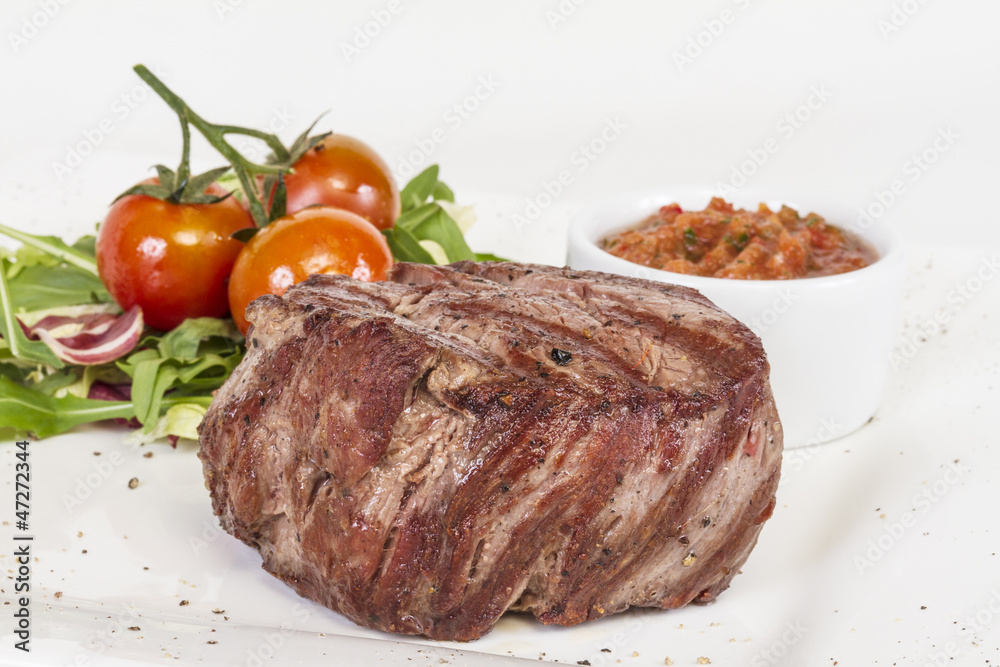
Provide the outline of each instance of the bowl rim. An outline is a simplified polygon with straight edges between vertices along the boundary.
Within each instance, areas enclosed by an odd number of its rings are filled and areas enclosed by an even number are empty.
[[[845,204],[833,202],[826,196],[811,192],[796,192],[784,197],[782,192],[755,188],[745,188],[723,198],[737,206],[747,207],[749,201],[774,205],[786,204],[799,211],[819,212],[831,224],[859,236],[874,247],[879,254],[875,262],[865,267],[840,274],[807,278],[748,280],[684,274],[653,268],[612,255],[600,247],[597,241],[611,233],[641,223],[643,218],[597,224],[594,219],[604,208],[621,207],[643,207],[646,200],[660,200],[663,204],[651,203],[652,210],[645,215],[653,215],[659,206],[702,197],[706,206],[712,197],[721,195],[708,188],[672,187],[659,187],[622,193],[601,199],[582,208],[570,221],[568,235],[571,253],[575,241],[582,241],[589,251],[596,251],[609,265],[607,270],[618,273],[640,270],[651,272],[648,277],[664,282],[673,282],[681,284],[698,283],[715,286],[742,285],[739,289],[771,290],[778,286],[814,287],[818,289],[844,283],[872,279],[892,264],[901,262],[904,254],[902,238],[895,226],[883,219],[873,219],[873,224],[861,231],[838,220],[830,221],[832,217],[822,212],[826,209],[836,211],[835,216],[848,208]]]

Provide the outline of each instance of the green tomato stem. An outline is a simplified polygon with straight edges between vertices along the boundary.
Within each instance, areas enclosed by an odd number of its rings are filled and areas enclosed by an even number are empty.
[[[208,122],[196,113],[145,66],[141,64],[134,67],[134,72],[159,95],[178,116],[181,122],[184,141],[182,161],[177,173],[179,183],[189,176],[190,125],[194,126],[217,151],[229,162],[244,191],[251,214],[257,227],[264,227],[270,220],[270,212],[264,204],[254,177],[258,175],[279,174],[289,171],[292,166],[286,162],[290,159],[290,154],[276,135],[249,128],[229,125],[218,125]],[[280,161],[273,165],[258,164],[247,159],[227,141],[226,134],[240,134],[264,141]]]

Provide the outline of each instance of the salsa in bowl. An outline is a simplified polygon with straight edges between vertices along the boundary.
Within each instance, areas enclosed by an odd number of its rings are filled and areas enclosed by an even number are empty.
[[[741,191],[732,203],[733,211],[761,212],[761,202],[772,215],[798,216],[791,227],[815,228],[821,219],[824,226],[850,234],[871,260],[866,265],[833,274],[773,277],[773,273],[740,274],[738,260],[766,254],[745,253],[752,245],[749,230],[744,240],[737,231],[735,253],[715,268],[714,274],[730,265],[730,277],[697,274],[697,268],[719,243],[730,245],[725,232],[719,232],[717,241],[703,229],[680,218],[686,212],[701,212],[712,204],[712,192],[696,190],[683,191],[663,189],[615,196],[583,209],[569,225],[568,264],[574,268],[602,271],[693,287],[752,329],[762,340],[771,369],[771,383],[783,428],[787,449],[825,442],[845,435],[865,424],[875,414],[889,371],[889,357],[897,334],[905,268],[902,243],[891,226],[878,222],[863,229],[851,226],[854,216],[852,207],[817,196],[775,197],[773,193]],[[674,204],[679,208],[666,245],[681,243],[682,253],[691,245],[696,252],[679,257],[689,262],[669,265],[689,272],[668,271],[654,266],[656,262],[672,262],[679,258],[646,247],[646,257],[658,257],[651,267],[620,257],[605,249],[608,239],[620,238],[650,223],[649,219]],[[766,272],[788,261],[788,256],[771,261],[776,252],[763,259]]]
[[[721,198],[713,197],[704,210],[685,210],[675,202],[661,207],[636,227],[617,232],[601,240],[600,247],[611,254],[637,264],[669,272],[710,277],[755,280],[781,280],[834,275],[863,268],[879,259],[876,250],[856,234],[831,224],[816,212],[803,216],[786,204],[775,212],[763,202],[753,210],[738,208]]]

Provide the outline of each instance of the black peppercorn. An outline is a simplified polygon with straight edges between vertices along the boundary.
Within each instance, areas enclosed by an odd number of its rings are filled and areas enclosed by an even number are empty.
[[[552,359],[557,365],[564,366],[569,364],[572,360],[572,356],[570,352],[556,348],[553,348],[550,355]]]

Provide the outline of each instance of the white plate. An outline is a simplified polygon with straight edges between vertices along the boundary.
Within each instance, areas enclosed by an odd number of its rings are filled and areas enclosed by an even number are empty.
[[[518,659],[614,665],[695,665],[702,656],[716,665],[846,665],[935,664],[951,653],[950,665],[1000,661],[1000,523],[995,510],[1000,459],[996,430],[1000,385],[1000,338],[997,327],[1000,280],[986,281],[959,307],[947,301],[948,290],[967,282],[983,262],[983,251],[914,248],[904,319],[910,337],[940,309],[947,309],[947,331],[913,344],[914,353],[896,370],[874,422],[834,444],[786,453],[777,508],[742,573],[714,605],[669,611],[639,610],[570,628],[544,627],[529,617],[508,615],[482,640],[462,645],[391,636],[360,628],[335,613],[303,599],[261,569],[258,553],[217,530],[193,443],[134,448],[121,444],[123,430],[97,426],[32,444],[32,653],[15,651],[9,615],[0,632],[0,663],[14,665],[175,664],[484,665],[517,664]],[[459,193],[477,204],[480,222],[471,235],[472,246],[525,260],[564,262],[564,230],[573,211],[556,204],[519,235],[510,217],[524,206],[520,199]],[[82,181],[55,205],[43,192],[0,186],[4,223],[27,227],[37,210],[40,227],[68,234],[67,219],[81,232],[113,193]],[[0,443],[1,506],[0,562],[14,576],[13,507],[14,447]],[[94,173],[125,172],[113,163],[102,169],[96,155]],[[0,585],[5,603],[14,599],[12,580]]]
[[[878,261],[862,269],[818,278],[791,280],[737,280],[679,274],[645,267],[613,255],[598,247],[601,239],[635,225],[668,204],[678,203],[687,211],[702,209],[714,195],[705,189],[664,188],[615,195],[579,212],[569,229],[568,261],[573,268],[609,272],[692,287],[748,326],[760,337],[770,368],[770,382],[781,423],[786,450],[834,440],[861,428],[876,413],[890,369],[887,359],[897,338],[905,272],[903,241],[894,228],[882,222],[860,231],[878,254]],[[801,212],[820,211],[831,224],[845,226],[854,213],[839,202],[808,193],[796,195],[741,191],[728,200],[736,207],[753,211],[763,201],[776,211],[785,203]]]

